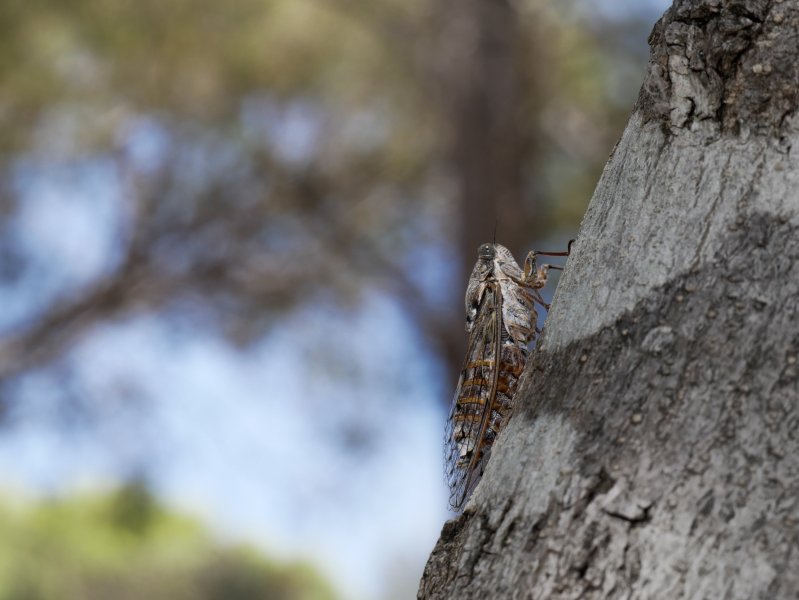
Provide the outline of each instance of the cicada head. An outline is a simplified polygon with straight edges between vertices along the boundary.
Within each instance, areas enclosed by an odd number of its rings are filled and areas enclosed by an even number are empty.
[[[478,250],[478,256],[481,261],[492,261],[495,257],[496,254],[494,245],[486,243],[480,246]]]
[[[470,282],[475,281],[482,282],[486,280],[492,273],[496,256],[496,245],[487,243],[482,245],[478,249],[478,260],[474,267],[470,278]]]

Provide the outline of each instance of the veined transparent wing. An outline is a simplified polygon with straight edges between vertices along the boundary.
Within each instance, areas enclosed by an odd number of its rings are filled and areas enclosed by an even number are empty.
[[[502,296],[499,284],[492,281],[482,300],[473,326],[465,359],[446,425],[444,445],[445,477],[450,490],[449,507],[459,511],[477,480],[476,468],[482,457],[486,429],[496,397],[499,378],[499,361],[498,350],[501,345],[502,317]]]

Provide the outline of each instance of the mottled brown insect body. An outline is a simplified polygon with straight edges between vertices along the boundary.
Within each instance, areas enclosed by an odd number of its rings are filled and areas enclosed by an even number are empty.
[[[475,484],[488,451],[511,413],[519,379],[523,371],[528,354],[527,345],[534,339],[538,315],[534,307],[535,302],[544,303],[536,290],[545,285],[549,267],[545,265],[536,270],[535,253],[528,254],[523,272],[506,248],[496,244],[484,244],[478,251],[479,259],[472,272],[466,294],[467,330],[470,334],[469,345],[448,420],[445,436],[445,474],[451,493],[449,507],[458,511]]]

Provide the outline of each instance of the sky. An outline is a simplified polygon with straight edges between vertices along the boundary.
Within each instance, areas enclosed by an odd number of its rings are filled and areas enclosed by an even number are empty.
[[[389,295],[369,291],[359,305],[342,309],[320,297],[289,313],[259,344],[245,350],[231,346],[195,319],[181,318],[180,307],[159,314],[136,316],[95,329],[55,367],[24,376],[9,390],[10,406],[0,444],[0,485],[11,491],[59,494],[111,486],[127,477],[143,477],[166,503],[202,517],[223,540],[252,542],[274,556],[311,559],[347,598],[410,597],[447,514],[441,461],[444,414],[441,366],[426,349],[412,321]],[[8,233],[31,263],[21,279],[0,291],[0,329],[13,329],[54,301],[115,266],[118,260],[121,185],[109,163],[97,159],[69,165],[21,160],[16,177],[21,209]]]
[[[650,20],[654,23],[665,10],[672,5],[672,0],[583,0],[595,14],[601,15],[602,17],[614,20],[628,19],[631,15]]]
[[[294,310],[252,349],[236,349],[193,320],[182,320],[176,313],[141,316],[95,329],[55,368],[25,376],[11,390],[12,403],[0,443],[0,485],[45,493],[62,493],[107,486],[127,476],[143,477],[171,505],[202,516],[220,536],[231,541],[248,541],[284,558],[309,557],[348,598],[378,598],[406,580],[416,585],[426,558],[448,513],[440,461],[444,414],[440,368],[435,357],[427,353],[410,319],[390,297],[373,292],[358,307],[339,308],[321,299]],[[117,229],[113,208],[119,204],[119,189],[109,165],[99,162],[74,166],[21,165],[18,175],[22,209],[13,228],[17,242],[34,265],[12,288],[0,289],[0,302],[5,308],[0,327],[7,329],[23,321],[49,302],[113,267]]]
[[[274,556],[310,558],[347,599],[414,598],[423,566],[449,514],[441,464],[445,408],[441,401],[455,385],[443,379],[443,367],[428,349],[411,319],[391,296],[372,290],[357,307],[341,308],[316,297],[286,316],[263,340],[245,351],[229,345],[195,319],[182,319],[179,307],[102,326],[89,334],[56,367],[22,377],[10,391],[11,405],[0,441],[0,487],[21,493],[56,494],[111,486],[129,476],[143,477],[167,504],[201,516],[223,540],[251,542]],[[119,265],[122,185],[111,163],[96,158],[66,165],[22,159],[14,173],[15,188],[24,201],[15,222],[3,233],[33,264],[11,287],[0,287],[0,333],[18,327],[50,303]],[[669,3],[664,1],[590,0],[607,19],[644,11],[653,22]],[[307,121],[300,106],[277,135],[283,136],[288,159],[308,150]],[[145,122],[131,148],[141,166],[159,159],[158,125]],[[424,261],[430,281],[451,280],[444,250],[432,248]]]
[[[161,318],[146,317],[103,328],[81,343],[68,360],[80,384],[65,392],[58,372],[27,377],[17,387],[10,431],[0,438],[0,479],[30,489],[67,492],[107,485],[121,475],[145,476],[155,491],[172,505],[203,517],[224,539],[252,542],[278,557],[311,557],[349,598],[382,596],[395,562],[419,573],[447,515],[440,463],[443,408],[439,406],[437,377],[416,356],[420,344],[407,333],[413,329],[390,299],[373,296],[359,315],[336,314],[310,307],[296,312],[254,349],[244,354],[203,331],[179,331]],[[333,351],[337,364],[311,365],[309,361]],[[347,348],[324,348],[337,338],[354,342]],[[375,330],[392,339],[375,345]],[[65,402],[74,414],[63,423]],[[345,372],[353,364],[357,372]]]

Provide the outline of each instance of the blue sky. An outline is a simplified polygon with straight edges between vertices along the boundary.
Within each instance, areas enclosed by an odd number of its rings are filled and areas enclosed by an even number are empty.
[[[356,314],[334,313],[314,306],[298,310],[253,350],[242,353],[208,333],[177,331],[163,319],[144,317],[100,329],[79,345],[67,360],[78,375],[79,389],[63,390],[58,372],[27,377],[16,390],[11,430],[0,438],[0,478],[30,490],[65,491],[109,484],[121,475],[144,473],[162,498],[205,517],[223,538],[251,541],[280,556],[310,556],[351,597],[381,596],[393,562],[419,572],[446,516],[440,461],[443,417],[437,376],[418,355],[420,343],[407,333],[414,330],[391,300],[374,295]],[[88,423],[76,416],[65,424],[61,408],[70,392],[79,395]],[[366,432],[360,451],[354,451],[340,436],[342,422]],[[354,365],[357,372],[336,373],[336,365],[312,365],[309,360],[333,350],[341,366]],[[355,343],[341,348],[324,347],[339,338]],[[375,343],[374,331],[382,331],[386,339]]]
[[[326,298],[316,298],[286,314],[261,342],[245,350],[233,347],[195,316],[183,318],[182,309],[193,310],[188,304],[99,326],[53,367],[26,375],[6,390],[10,407],[0,445],[0,485],[24,493],[58,494],[111,486],[125,477],[144,476],[164,501],[203,517],[223,540],[250,542],[279,557],[311,559],[348,598],[409,597],[447,514],[441,462],[444,415],[441,364],[426,348],[414,324],[391,296],[369,290],[357,305],[341,308]],[[99,158],[68,162],[50,155],[32,155],[17,162],[14,180],[20,208],[4,235],[27,262],[21,277],[0,288],[0,331],[12,331],[49,306],[117,266],[121,257],[124,185],[112,162]],[[140,169],[156,163],[163,143],[156,123],[145,120],[126,145]],[[447,260],[426,258],[424,277],[447,280]]]
[[[666,9],[672,5],[672,0],[582,0],[592,11],[608,19],[617,20],[628,18],[632,15],[645,19],[652,20],[653,24]]]
[[[444,414],[439,363],[426,351],[413,323],[390,296],[368,291],[360,304],[344,309],[318,298],[286,315],[264,340],[246,351],[234,348],[195,320],[175,319],[175,312],[137,316],[96,328],[54,368],[24,376],[10,391],[11,407],[0,443],[0,480],[7,488],[45,493],[62,493],[110,485],[126,476],[145,476],[160,496],[172,504],[200,515],[226,540],[251,542],[280,557],[310,557],[349,598],[382,598],[392,586],[415,585],[447,513],[440,461]],[[21,165],[18,176],[22,210],[13,226],[13,235],[32,265],[14,286],[0,290],[4,330],[24,321],[61,294],[67,294],[113,266],[118,240],[119,182],[105,162],[67,166],[48,163]]]

